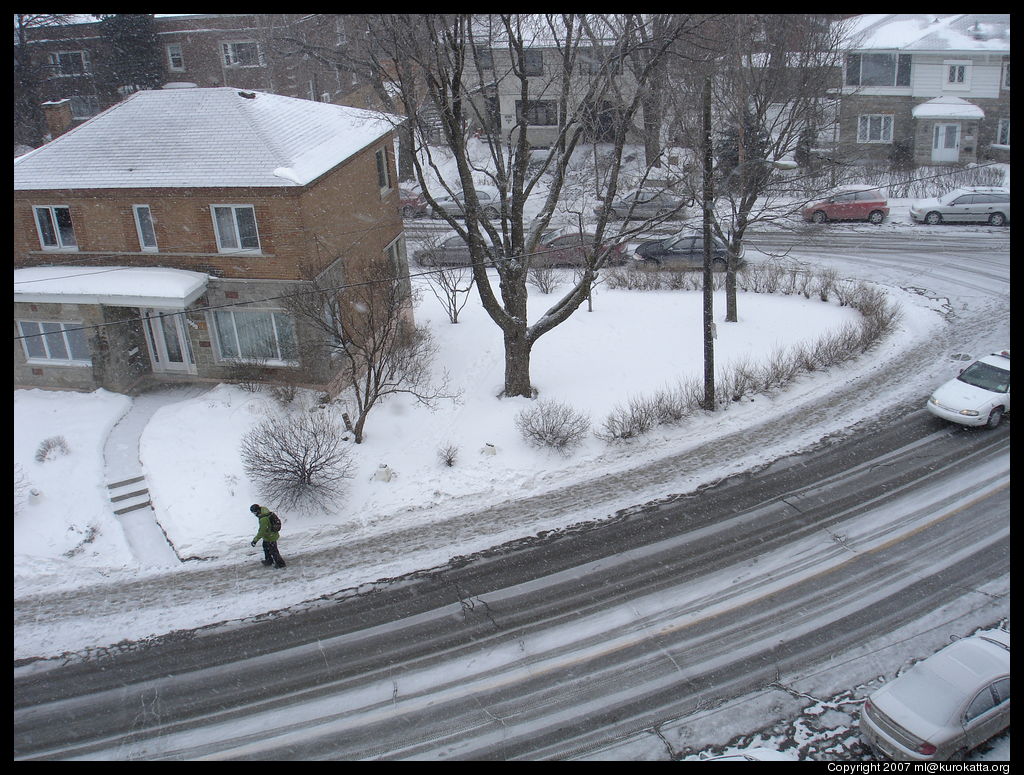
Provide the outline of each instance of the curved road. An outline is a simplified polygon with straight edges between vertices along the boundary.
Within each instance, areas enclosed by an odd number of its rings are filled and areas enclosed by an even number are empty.
[[[991,433],[945,426],[920,410],[920,396],[905,389],[952,352],[950,342],[936,341],[820,402],[795,408],[790,422],[748,429],[704,450],[664,461],[657,471],[627,472],[577,490],[494,508],[431,528],[454,541],[476,522],[509,520],[514,514],[618,503],[638,476],[671,481],[755,444],[774,444],[798,427],[813,427],[855,408],[865,389],[893,397],[892,411],[757,472],[735,475],[710,488],[623,510],[609,520],[518,542],[349,596],[283,612],[255,624],[184,633],[100,659],[60,664],[51,660],[15,668],[15,758],[333,758],[564,758],[749,691],[855,647],[965,595],[986,599],[980,588],[1009,574],[1009,424]],[[837,267],[880,261],[866,270],[877,279],[947,294],[956,341],[969,348],[1009,334],[1009,253],[969,258],[945,248],[868,257],[854,246],[849,258],[835,254]],[[160,601],[171,590],[147,588],[79,592],[61,601],[16,601],[16,613],[58,618],[62,610]],[[411,535],[345,552],[401,552],[418,539]],[[312,564],[338,561],[336,551],[302,559]]]

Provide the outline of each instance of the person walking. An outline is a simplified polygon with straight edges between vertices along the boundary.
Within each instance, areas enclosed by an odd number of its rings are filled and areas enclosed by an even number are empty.
[[[261,563],[267,567],[272,565],[276,568],[285,568],[286,564],[279,552],[277,545],[281,523],[277,515],[265,507],[258,504],[252,504],[250,510],[259,520],[259,531],[251,543],[254,548],[257,542],[262,539],[265,558]]]

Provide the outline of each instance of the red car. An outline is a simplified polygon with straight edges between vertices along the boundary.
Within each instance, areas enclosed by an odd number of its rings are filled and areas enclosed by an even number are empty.
[[[399,192],[400,210],[401,214],[404,219],[412,219],[426,216],[428,210],[426,201],[422,195],[416,190],[400,187]]]
[[[851,186],[836,191],[825,199],[808,204],[803,210],[804,220],[816,223],[824,223],[828,221],[851,220],[861,220],[876,224],[880,223],[890,214],[887,200],[879,188],[866,186]]]

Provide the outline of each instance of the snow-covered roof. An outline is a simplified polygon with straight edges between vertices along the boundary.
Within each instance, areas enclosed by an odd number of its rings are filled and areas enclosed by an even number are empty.
[[[306,185],[391,131],[400,118],[376,112],[265,93],[222,87],[140,91],[31,153],[14,161],[14,190],[94,188],[201,187],[290,187]]]
[[[205,292],[209,278],[206,274],[191,271],[156,267],[105,267],[58,266],[14,269],[14,302],[38,303],[99,304],[110,306],[169,308],[181,309],[191,304]]]
[[[851,20],[847,34],[848,48],[855,50],[901,50],[911,52],[949,51],[1010,53],[1010,14],[945,14],[925,13],[920,14],[871,14],[859,16]]]
[[[912,116],[916,119],[984,119],[984,111],[979,107],[961,98],[953,96],[941,96],[915,106],[912,110]]]

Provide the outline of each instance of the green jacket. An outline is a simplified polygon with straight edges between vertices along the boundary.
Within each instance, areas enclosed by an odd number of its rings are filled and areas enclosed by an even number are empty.
[[[259,531],[253,540],[254,543],[262,540],[273,543],[278,541],[279,537],[279,533],[271,529],[269,517],[270,510],[262,506],[259,515]]]

